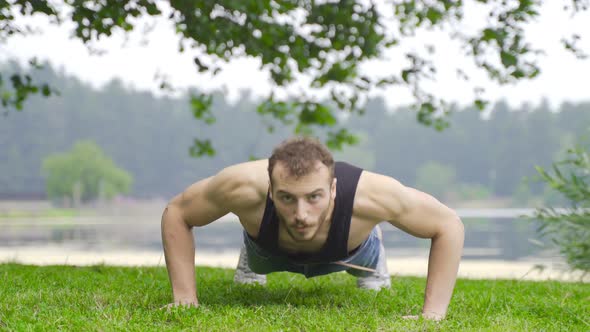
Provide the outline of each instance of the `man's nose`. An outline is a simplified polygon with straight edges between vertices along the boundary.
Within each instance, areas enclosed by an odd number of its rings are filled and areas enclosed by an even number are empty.
[[[307,216],[307,205],[305,202],[299,201],[296,206],[295,215],[296,220],[305,221]]]

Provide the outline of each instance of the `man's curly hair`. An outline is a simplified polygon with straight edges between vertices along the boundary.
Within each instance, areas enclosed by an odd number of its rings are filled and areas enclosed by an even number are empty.
[[[328,167],[332,178],[334,177],[334,160],[332,155],[328,148],[315,138],[305,137],[294,137],[284,141],[275,148],[269,159],[268,166],[268,173],[272,183],[272,173],[276,163],[280,161],[287,169],[290,175],[299,178],[312,172],[316,165],[317,161],[319,161]]]

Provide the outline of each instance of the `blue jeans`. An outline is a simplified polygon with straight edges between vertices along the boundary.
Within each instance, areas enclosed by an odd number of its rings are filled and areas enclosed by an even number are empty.
[[[273,272],[290,272],[303,274],[308,278],[341,271],[345,271],[357,277],[365,277],[373,275],[375,273],[345,266],[332,262],[304,264],[295,262],[285,256],[270,252],[262,248],[253,241],[244,230],[244,242],[247,254],[248,264],[251,270],[258,274],[267,274]],[[353,254],[338,262],[342,262],[376,270],[380,270],[386,263],[386,259],[384,249],[381,241],[378,236],[378,225],[371,232],[369,236],[358,248]]]

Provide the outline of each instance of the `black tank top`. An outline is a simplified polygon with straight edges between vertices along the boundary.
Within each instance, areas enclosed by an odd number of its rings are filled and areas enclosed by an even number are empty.
[[[348,240],[354,199],[359,178],[363,170],[355,166],[342,162],[335,162],[335,176],[337,179],[337,190],[331,223],[327,239],[320,251],[315,253],[308,253],[290,254],[283,251],[279,248],[278,243],[279,220],[273,202],[267,193],[265,210],[257,239],[251,239],[261,247],[275,254],[287,256],[293,261],[301,263],[308,263],[331,262],[341,260],[348,257]]]

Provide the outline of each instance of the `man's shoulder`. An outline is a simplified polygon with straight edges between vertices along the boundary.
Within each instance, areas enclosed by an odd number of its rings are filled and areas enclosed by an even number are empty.
[[[360,177],[355,197],[354,211],[360,215],[368,218],[382,221],[388,220],[397,214],[400,209],[400,203],[403,199],[404,186],[397,180],[390,176],[370,171],[365,170]]]
[[[358,191],[365,195],[374,196],[384,195],[391,194],[395,193],[395,189],[396,189],[403,185],[396,179],[391,176],[367,170],[363,170],[358,185]]]
[[[268,162],[267,158],[262,160],[258,160],[245,162],[232,165],[224,168],[219,172],[217,176],[222,178],[226,181],[245,186],[256,186],[262,184],[268,184],[268,174],[267,172]]]
[[[218,200],[222,200],[230,204],[245,205],[255,204],[256,203],[265,200],[268,189],[268,177],[267,170],[268,160],[263,160],[251,161],[232,165],[224,168],[212,179],[209,185],[213,187],[211,192],[215,192]]]

